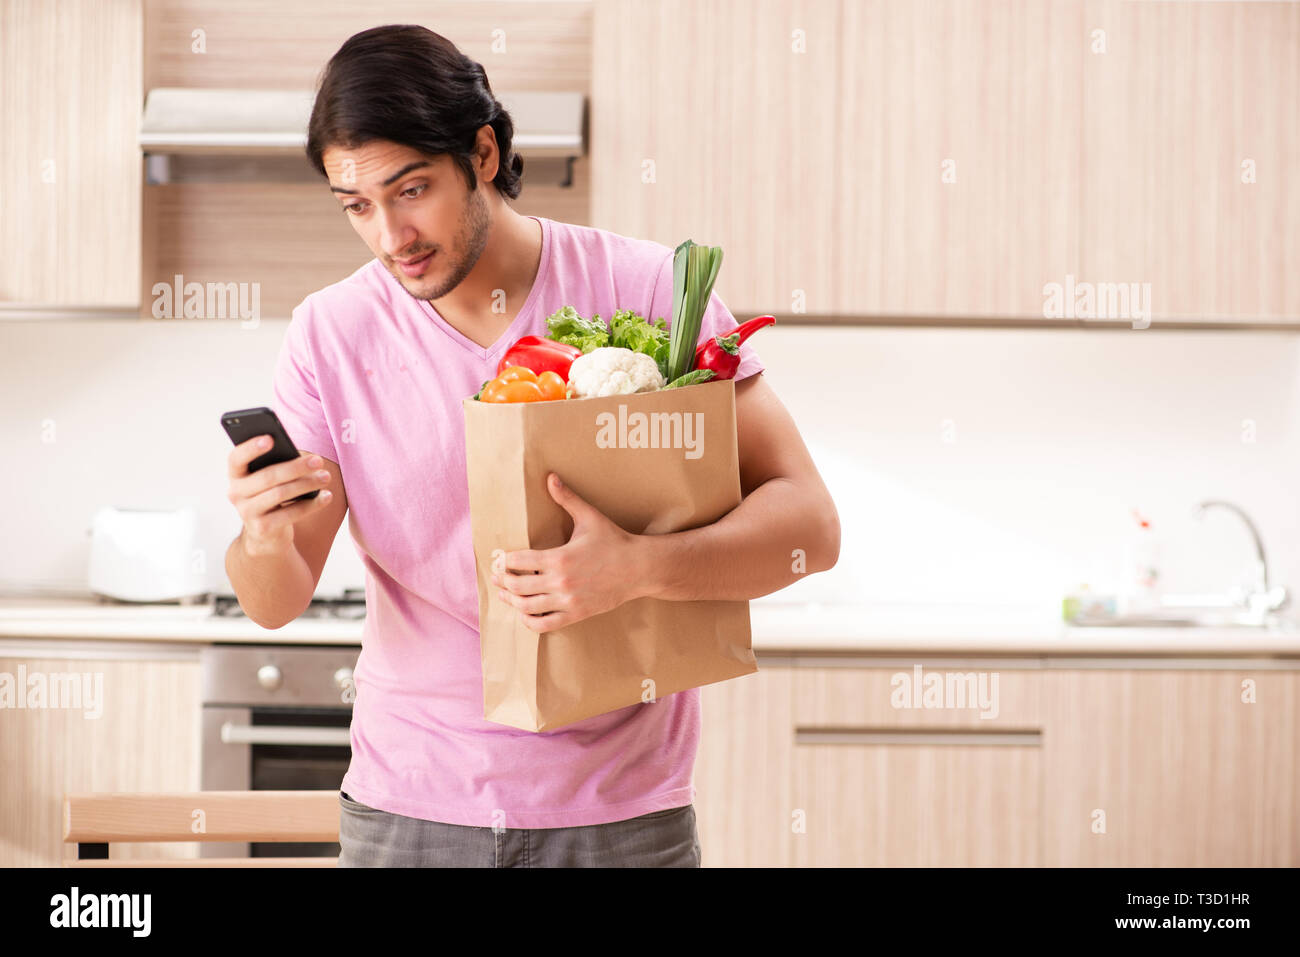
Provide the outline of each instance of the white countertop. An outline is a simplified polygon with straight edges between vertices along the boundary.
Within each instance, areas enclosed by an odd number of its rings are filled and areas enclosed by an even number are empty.
[[[752,644],[759,653],[934,653],[1047,655],[1300,656],[1300,628],[1291,620],[1276,628],[1226,627],[1071,627],[1045,617],[1041,611],[973,606],[848,605],[759,601],[751,602]],[[15,639],[98,639],[192,643],[237,642],[280,644],[361,644],[363,621],[302,618],[271,631],[243,618],[213,617],[210,605],[149,605],[102,603],[93,600],[0,598],[0,638]]]
[[[1300,655],[1300,625],[1288,620],[1283,627],[1075,627],[1038,610],[955,605],[920,606],[783,604],[753,601],[750,611],[755,650],[904,652],[915,653],[950,652],[1037,655]]]
[[[265,629],[244,617],[215,617],[211,604],[180,605],[172,604],[103,603],[92,600],[62,599],[7,599],[0,599],[0,636],[9,637],[126,639],[134,641],[296,643],[325,644],[360,644],[363,622],[359,620],[300,618],[276,630]]]

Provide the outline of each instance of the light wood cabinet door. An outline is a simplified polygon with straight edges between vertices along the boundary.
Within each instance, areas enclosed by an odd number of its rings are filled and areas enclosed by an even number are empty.
[[[792,863],[799,866],[909,867],[914,866],[1036,866],[1040,860],[1040,777],[1043,758],[1036,672],[1008,669],[991,662],[926,664],[918,676],[913,667],[796,669],[794,681],[795,723],[793,803],[802,817],[802,828],[792,835]],[[929,693],[931,674],[939,677],[939,694]],[[910,691],[919,676],[918,695]]]
[[[0,777],[0,867],[58,866],[65,857],[75,857],[75,847],[62,842],[62,807],[66,792],[199,791],[200,782],[200,700],[198,656],[192,660],[103,660],[44,657],[0,658],[0,682],[9,676],[14,695],[26,691],[25,704],[35,703],[33,686],[45,687],[42,707],[7,706],[0,716],[0,751],[5,771]],[[111,858],[197,857],[197,844],[112,844]],[[67,697],[74,685],[79,698]]]
[[[594,25],[592,224],[674,246],[686,237],[723,246],[727,256],[716,288],[735,314],[1042,316],[1042,285],[1077,262],[1079,136],[1078,75],[1084,45],[1078,4],[827,2],[614,2],[597,6]]]
[[[704,733],[696,768],[697,804],[705,866],[1298,866],[1300,858],[1300,672],[1284,670],[1206,670],[1014,667],[994,659],[916,664],[822,666],[811,656],[761,666],[758,674],[704,688]],[[942,678],[940,697],[900,695],[904,679],[924,689],[935,674]]]
[[[1300,673],[1262,669],[1254,671],[1154,671],[1064,670],[1043,672],[1043,725],[1048,744],[1043,751],[1044,865],[1052,866],[1175,867],[1300,866],[1300,779],[1296,757],[1300,744]]]
[[[793,734],[790,668],[765,665],[760,657],[758,673],[702,687],[701,704],[703,730],[695,767],[696,817],[704,867],[789,866],[793,803],[791,799]]]
[[[1193,320],[1296,320],[1300,311],[1300,184],[1297,179],[1300,150],[1300,3],[1130,3],[1117,0],[1092,0],[1084,5],[1087,31],[1104,30],[1105,53],[1087,53],[1082,74],[1083,163],[1079,279],[1094,282],[1149,283],[1154,316]]]
[[[1038,826],[1041,755],[1039,747],[1009,739],[1004,745],[928,742],[960,741],[960,736],[944,736],[930,729],[910,743],[832,744],[796,744],[794,797],[805,821],[805,831],[793,835],[793,863],[798,866],[887,867],[1030,867],[1039,864]]]
[[[1027,3],[1010,0],[852,0],[688,3],[684,0],[608,0],[597,5],[594,19],[592,224],[673,245],[689,237],[727,250],[717,289],[735,312],[935,318],[1108,321],[1143,328],[1154,320],[1296,321],[1300,305],[1300,186],[1294,174],[1300,144],[1300,3],[1134,3],[1118,0]]]
[[[0,0],[0,231],[0,304],[136,307],[140,268],[142,163],[137,138],[142,101],[141,0]]]
[[[1078,258],[1077,216],[1080,133],[1078,75],[1084,53],[1081,7],[1076,3],[965,2],[961,0],[927,0],[913,3],[847,2],[842,5],[839,131],[834,177],[838,204],[834,309],[845,314],[1043,318],[1043,283],[1063,278]]]
[[[626,235],[655,240],[673,249],[685,239],[724,248],[724,262],[714,289],[738,318],[761,313],[831,313],[836,268],[837,218],[843,192],[861,187],[840,180],[840,4],[834,0],[652,0],[602,0],[594,8],[591,125],[591,225]]]

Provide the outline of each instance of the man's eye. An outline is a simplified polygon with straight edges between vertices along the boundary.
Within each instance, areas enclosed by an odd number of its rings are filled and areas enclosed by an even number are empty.
[[[361,203],[351,203],[353,204],[348,204],[343,207],[347,212],[354,214],[359,213],[365,204]]]
[[[421,184],[407,188],[402,193],[402,195],[409,195],[413,198],[421,193],[425,189],[427,184]]]

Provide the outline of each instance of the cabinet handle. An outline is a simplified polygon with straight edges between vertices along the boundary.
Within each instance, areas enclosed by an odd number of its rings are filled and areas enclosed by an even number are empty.
[[[983,731],[948,728],[941,729],[843,728],[795,728],[795,744],[908,745],[1014,746],[1029,747],[1041,747],[1042,729],[1008,729]]]

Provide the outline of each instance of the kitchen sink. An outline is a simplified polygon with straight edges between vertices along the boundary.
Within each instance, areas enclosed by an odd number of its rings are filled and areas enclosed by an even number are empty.
[[[1235,611],[1228,609],[1217,609],[1212,611],[1196,612],[1138,614],[1090,618],[1082,617],[1066,622],[1073,627],[1120,628],[1251,628],[1288,631],[1295,629],[1295,622],[1276,615],[1261,616],[1245,611]]]

